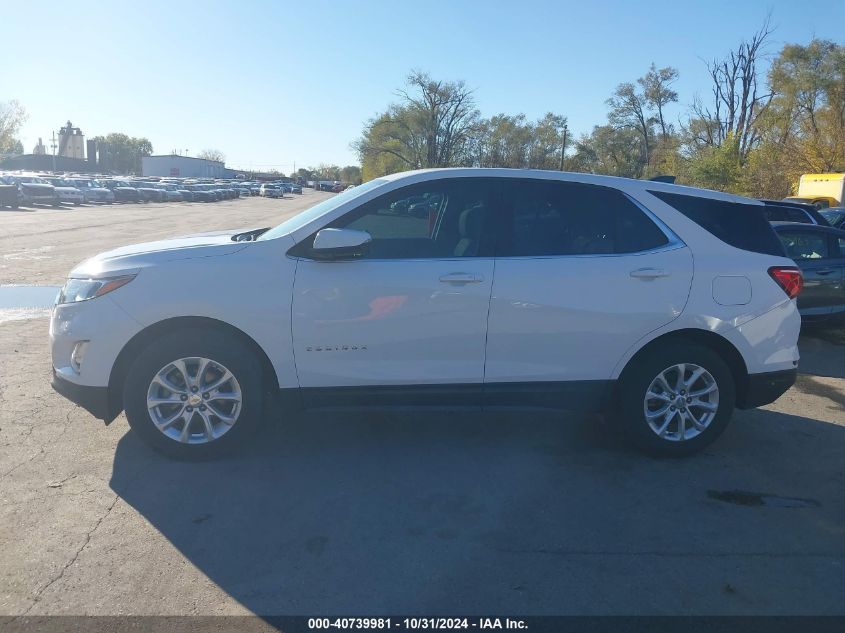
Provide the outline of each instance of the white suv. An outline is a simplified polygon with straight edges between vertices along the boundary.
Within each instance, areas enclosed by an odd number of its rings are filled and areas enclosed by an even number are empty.
[[[153,447],[182,459],[214,455],[239,443],[282,401],[307,407],[438,406],[489,408],[521,406],[574,410],[605,409],[614,423],[639,446],[656,454],[687,454],[707,446],[723,431],[735,407],[755,407],[774,401],[795,382],[800,324],[795,298],[802,286],[802,276],[761,214],[762,203],[737,196],[653,182],[554,172],[490,169],[451,169],[413,172],[379,178],[331,198],[269,230],[192,236],[116,249],[86,261],[72,271],[53,311],[50,329],[55,389],[108,423],[124,409],[131,427]]]

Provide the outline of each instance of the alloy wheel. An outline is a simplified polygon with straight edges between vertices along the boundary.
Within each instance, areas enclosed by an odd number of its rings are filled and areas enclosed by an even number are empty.
[[[650,384],[644,398],[644,413],[647,422],[652,431],[664,440],[679,442],[692,439],[706,430],[717,414],[719,403],[719,390],[715,378],[704,368],[692,363],[680,363],[667,368],[659,373]]]
[[[156,373],[147,389],[147,407],[151,420],[159,431],[171,439],[181,443],[196,444],[208,443],[218,439],[232,428],[237,421],[242,408],[243,396],[237,379],[227,368],[217,361],[200,357],[190,357],[179,359],[167,364]]]

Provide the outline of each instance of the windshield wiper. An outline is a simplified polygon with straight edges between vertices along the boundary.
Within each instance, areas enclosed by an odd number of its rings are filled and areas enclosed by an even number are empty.
[[[271,227],[264,227],[266,228],[255,229],[235,234],[231,238],[232,241],[237,242],[254,241],[261,235],[270,230]]]

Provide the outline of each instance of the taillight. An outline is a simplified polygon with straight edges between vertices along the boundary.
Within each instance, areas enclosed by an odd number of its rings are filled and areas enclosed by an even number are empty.
[[[803,277],[800,269],[793,267],[787,267],[775,266],[768,269],[769,274],[778,284],[791,299],[797,297],[803,288]]]

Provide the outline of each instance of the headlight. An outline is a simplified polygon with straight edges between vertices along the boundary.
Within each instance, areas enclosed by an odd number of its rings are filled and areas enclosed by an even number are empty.
[[[125,285],[135,278],[136,274],[113,277],[93,279],[68,279],[59,294],[57,304],[65,304],[78,302],[98,297],[117,289]]]

